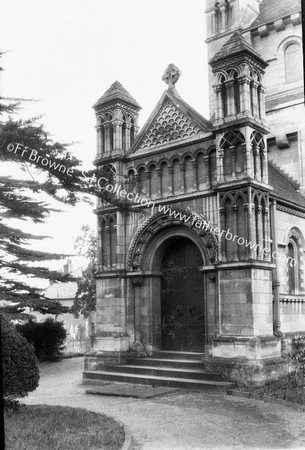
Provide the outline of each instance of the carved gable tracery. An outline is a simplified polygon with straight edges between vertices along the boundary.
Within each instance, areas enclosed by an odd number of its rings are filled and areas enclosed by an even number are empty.
[[[199,127],[176,106],[171,101],[167,100],[146,133],[146,135],[140,143],[138,150],[143,150],[148,149],[154,146],[165,144],[176,140],[199,136],[201,131]]]

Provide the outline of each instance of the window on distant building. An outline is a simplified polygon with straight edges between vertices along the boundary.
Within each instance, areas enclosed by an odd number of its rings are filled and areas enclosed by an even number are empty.
[[[286,82],[289,83],[294,82],[303,79],[303,68],[302,55],[301,46],[297,43],[293,42],[293,43],[288,44],[284,51]]]

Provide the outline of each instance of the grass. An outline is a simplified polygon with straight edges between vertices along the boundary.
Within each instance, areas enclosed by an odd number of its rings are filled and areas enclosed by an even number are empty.
[[[79,408],[74,408],[55,406],[38,405],[30,406],[21,405],[17,410],[10,410],[6,412],[4,417],[5,423],[5,437],[7,450],[45,450],[49,449],[56,450],[82,450],[87,449],[94,450],[109,449],[113,450],[121,448],[124,442],[125,436],[123,427],[117,423],[114,419]]]

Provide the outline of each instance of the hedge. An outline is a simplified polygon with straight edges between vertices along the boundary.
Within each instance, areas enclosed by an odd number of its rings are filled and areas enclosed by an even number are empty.
[[[39,371],[38,362],[33,347],[29,344],[25,338],[18,333],[14,325],[12,325],[6,317],[0,314],[1,326],[2,358],[3,376],[3,392],[4,400],[8,403],[13,402],[18,398],[24,397],[37,388],[39,381]]]

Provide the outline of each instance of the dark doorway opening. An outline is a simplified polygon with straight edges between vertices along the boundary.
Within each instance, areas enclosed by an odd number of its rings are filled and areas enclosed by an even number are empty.
[[[204,290],[204,277],[199,268],[203,266],[203,261],[202,256],[198,248],[191,240],[182,237],[176,239],[167,249],[161,265],[162,276],[161,285],[161,294],[162,350],[177,351],[182,351],[203,352],[206,338]]]

